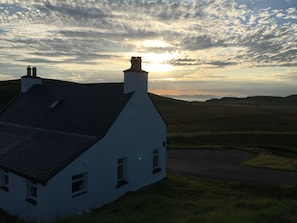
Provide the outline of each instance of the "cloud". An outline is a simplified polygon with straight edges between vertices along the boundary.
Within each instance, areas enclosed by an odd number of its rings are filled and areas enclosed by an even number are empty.
[[[118,63],[122,70],[123,63],[131,55],[157,55],[153,63],[158,59],[162,65],[166,63],[178,71],[171,76],[187,78],[195,77],[197,72],[204,73],[218,71],[213,76],[228,76],[219,74],[220,69],[236,69],[262,67],[281,67],[292,68],[296,67],[297,49],[296,41],[297,37],[297,21],[296,0],[286,0],[281,3],[277,0],[264,1],[232,0],[228,1],[214,0],[157,0],[153,1],[145,0],[113,0],[107,1],[85,0],[78,1],[72,0],[59,1],[55,0],[8,0],[0,2],[0,59],[6,63],[0,68],[0,74],[11,76],[17,73],[20,66],[24,66],[29,63],[47,66],[51,73],[60,72],[63,79],[70,75],[72,79],[74,74],[66,73],[74,66],[78,73],[85,72],[93,72],[88,75],[80,76],[80,80],[85,81],[95,78],[94,68],[108,73]],[[114,76],[103,75],[108,80],[116,80]],[[169,54],[175,57],[167,59],[160,56]],[[153,44],[163,42],[163,46]],[[8,70],[7,66],[16,67]],[[168,74],[163,74],[163,79]]]
[[[195,59],[193,58],[176,58],[178,59],[173,59],[170,61],[170,65],[171,64],[175,66],[188,66],[202,64],[200,63]]]
[[[187,37],[183,39],[183,43],[182,44],[184,49],[191,51],[194,51],[204,49],[210,49],[208,48],[223,46],[223,40],[217,40],[210,37],[212,36],[204,35],[202,36],[187,36]]]

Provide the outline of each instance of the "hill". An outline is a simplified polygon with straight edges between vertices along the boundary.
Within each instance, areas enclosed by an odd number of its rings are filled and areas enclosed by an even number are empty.
[[[297,105],[294,101],[297,96],[291,96],[283,98],[277,97],[251,97],[242,99],[232,98],[226,98],[219,100],[213,100],[205,102],[188,102],[171,99],[155,95],[151,97],[163,115],[168,124],[168,148],[209,148],[214,146],[218,148],[232,147],[233,148],[265,148],[278,154],[283,153],[291,154],[297,152]]]
[[[225,97],[220,99],[211,99],[206,102],[208,103],[232,104],[241,105],[246,105],[265,106],[263,105],[270,106],[268,105],[275,106],[297,106],[297,95],[292,95],[285,97],[265,96],[256,96],[244,98],[229,97]]]
[[[257,146],[264,146],[281,148],[288,147],[293,148],[297,151],[297,106],[297,95],[285,97],[275,97],[261,96],[242,98],[230,98],[214,99],[204,102],[188,102],[160,96],[154,94],[150,94],[153,101],[168,124],[168,143],[169,147],[175,146],[184,148],[190,146],[208,145]],[[20,80],[13,80],[9,81],[0,81],[0,108],[7,104],[9,101],[19,93],[20,85]],[[74,84],[76,83],[45,79],[44,83],[67,84]]]
[[[297,110],[297,95],[282,98],[280,97],[250,97],[242,99],[236,98],[231,98],[215,99],[204,102],[188,102],[152,95],[153,100],[163,115],[169,126],[169,132],[192,131],[297,131],[297,118],[296,114]]]

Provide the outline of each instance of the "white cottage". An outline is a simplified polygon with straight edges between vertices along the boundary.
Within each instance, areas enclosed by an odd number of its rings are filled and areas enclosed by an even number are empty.
[[[22,77],[21,84],[21,93],[0,112],[0,171],[1,175],[0,188],[0,208],[23,219],[30,221],[47,222],[53,219],[71,215],[75,215],[91,209],[97,208],[118,198],[129,191],[134,191],[159,181],[165,177],[166,143],[166,124],[147,92],[148,73],[141,70],[141,57],[132,57],[130,69],[124,71],[124,83],[82,84],[42,84],[41,78],[37,77],[35,67],[31,76],[31,68],[27,68],[27,75]]]

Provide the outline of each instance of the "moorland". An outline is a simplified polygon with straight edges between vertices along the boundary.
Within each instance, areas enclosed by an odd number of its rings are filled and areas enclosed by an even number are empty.
[[[282,169],[296,171],[297,167],[297,95],[285,97],[267,97],[262,96],[243,98],[229,98],[215,99],[204,102],[187,102],[149,94],[167,123],[168,127],[168,136],[167,143],[168,149],[237,149],[250,151],[257,154],[256,158],[244,164],[268,168]],[[258,184],[206,179],[192,176],[182,176],[168,172],[168,177],[160,183],[149,190],[130,193],[118,200],[102,208],[92,211],[88,214],[57,220],[56,223],[69,222],[185,222],[262,222],[297,222],[297,185],[278,185]],[[0,81],[0,108],[4,106],[19,93],[20,85],[20,80]],[[0,213],[0,222],[23,222],[15,217]],[[51,80],[46,80],[47,83],[61,83]]]

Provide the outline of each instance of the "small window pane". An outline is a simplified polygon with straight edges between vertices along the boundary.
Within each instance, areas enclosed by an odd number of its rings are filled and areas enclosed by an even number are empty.
[[[155,168],[159,167],[159,157],[158,150],[154,150],[153,153],[153,168]]]
[[[118,159],[118,165],[122,165],[123,164],[123,160],[125,159]]]
[[[154,150],[153,153],[153,174],[157,173],[161,171],[161,168],[159,166],[159,150]]]
[[[6,191],[7,193],[9,190],[9,176],[7,171],[5,170],[1,170],[0,168],[0,187],[1,189]]]
[[[73,193],[84,189],[84,183],[82,179],[81,181],[77,181],[73,183],[72,184],[72,191]]]
[[[9,184],[9,178],[7,174],[5,174],[4,179],[4,184],[7,185]]]
[[[123,186],[124,185],[128,183],[127,178],[126,180],[127,176],[127,172],[126,174],[127,168],[127,158],[122,158],[117,160],[117,187]]]
[[[75,197],[84,193],[87,191],[87,173],[83,173],[85,174],[80,174],[72,176],[72,197]]]
[[[27,197],[26,201],[36,206],[37,204],[37,197],[38,193],[37,188],[38,190],[37,185],[37,183],[35,181],[29,180],[27,182]]]
[[[124,179],[123,178],[123,166],[121,165],[119,166],[118,167],[118,180]]]
[[[35,185],[31,185],[30,188],[30,196],[33,197],[37,197],[37,189]]]

